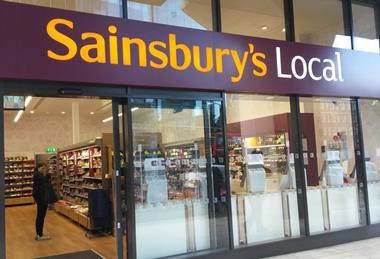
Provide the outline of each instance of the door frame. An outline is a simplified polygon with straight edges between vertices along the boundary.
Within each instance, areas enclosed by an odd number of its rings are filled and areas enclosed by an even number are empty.
[[[146,88],[128,88],[128,100],[119,100],[119,105],[123,105],[123,118],[126,118],[126,125],[125,134],[128,136],[126,146],[128,146],[126,184],[126,198],[127,208],[126,212],[127,244],[127,259],[136,259],[136,224],[135,211],[134,188],[134,174],[129,172],[134,172],[133,159],[133,131],[132,127],[133,122],[132,113],[130,107],[132,107],[132,99],[158,99],[181,100],[217,101],[220,101],[222,105],[221,109],[222,115],[222,119],[221,124],[224,136],[226,136],[225,131],[225,105],[224,94],[221,92],[180,91],[170,90],[152,89]],[[228,240],[229,242],[229,249],[233,248],[233,238],[231,210],[231,204],[230,187],[228,165],[228,154],[226,149],[224,155],[226,177],[227,199]],[[113,114],[117,117],[117,103]],[[119,129],[119,123],[115,123],[114,128]],[[207,250],[201,253],[208,253]],[[217,250],[212,250],[210,251],[214,252]],[[224,149],[226,144],[225,142]]]
[[[8,80],[6,81],[0,81],[0,163],[0,259],[6,258],[6,238],[5,215],[5,191],[4,168],[5,151],[4,148],[4,118],[3,97],[7,95],[16,95],[45,97],[58,98],[79,98],[83,97],[106,98],[112,99],[113,103],[115,97],[127,99],[127,89],[125,88],[112,87],[101,85],[78,84],[57,82],[33,81]],[[119,193],[115,192],[115,197],[112,198],[116,201],[118,199]],[[117,247],[116,252],[120,251],[119,242],[115,242]],[[121,258],[118,253],[118,258]]]

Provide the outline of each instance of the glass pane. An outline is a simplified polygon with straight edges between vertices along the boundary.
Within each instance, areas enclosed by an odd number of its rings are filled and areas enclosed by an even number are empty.
[[[234,246],[270,241],[300,235],[295,178],[294,159],[290,142],[290,105],[288,97],[263,96],[258,95],[227,94],[227,130],[230,174],[231,178],[233,224],[234,234]]]
[[[284,10],[283,9],[283,0],[268,0],[264,1],[256,0],[251,1],[241,0],[229,1],[231,0],[221,0],[221,12],[222,28],[223,32],[227,32],[237,34],[251,36],[274,39],[285,40]]]
[[[376,223],[380,222],[380,179],[379,175],[380,161],[380,146],[377,140],[380,124],[380,104],[379,100],[370,100],[361,99],[359,103],[360,107],[361,114],[363,135],[365,154],[365,160],[366,170],[368,185],[368,191],[369,207],[371,223]]]
[[[379,53],[380,52],[379,47],[379,40],[377,36],[376,29],[375,16],[374,7],[369,5],[359,4],[353,4],[352,7],[353,18],[354,34],[355,34],[354,41],[354,48],[357,50]]]
[[[204,30],[212,30],[212,21],[211,0],[190,0],[192,1],[184,0],[128,0],[128,18],[130,19],[143,21],[192,28]]]
[[[357,226],[359,225],[358,190],[356,182],[356,175],[352,124],[351,109],[351,100],[346,98],[300,98],[301,120],[302,127],[301,130],[303,137],[309,140],[303,145],[304,157],[307,158],[308,164],[304,166],[307,173],[307,196],[310,232],[313,234],[325,231],[342,229]]]
[[[7,0],[5,1],[27,4],[56,8],[89,13],[98,14],[117,17],[122,17],[122,7],[121,0]]]
[[[132,112],[135,180],[136,228],[137,258],[154,258],[180,254],[207,249],[228,248],[228,234],[225,175],[221,117],[221,103],[208,102],[158,99],[133,99],[132,104]]]
[[[297,42],[307,43],[320,45],[331,46],[342,48],[351,48],[350,37],[345,36],[342,6],[342,1],[338,0],[321,0],[317,1],[313,0],[293,0],[294,10],[295,34]]]

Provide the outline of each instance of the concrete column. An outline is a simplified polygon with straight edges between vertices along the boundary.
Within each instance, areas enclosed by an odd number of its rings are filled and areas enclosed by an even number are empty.
[[[80,116],[79,103],[75,103],[72,103],[72,122],[73,140],[73,144],[78,143],[80,140]]]

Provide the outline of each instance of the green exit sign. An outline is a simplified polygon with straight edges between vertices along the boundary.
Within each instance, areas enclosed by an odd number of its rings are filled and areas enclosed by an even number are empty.
[[[46,150],[46,153],[52,153],[56,152],[56,148],[53,148],[52,147],[44,149]]]

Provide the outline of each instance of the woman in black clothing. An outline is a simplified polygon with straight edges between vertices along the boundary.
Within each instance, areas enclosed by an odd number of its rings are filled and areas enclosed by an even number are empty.
[[[39,163],[36,168],[33,178],[33,195],[34,199],[37,204],[37,213],[35,225],[36,225],[36,234],[35,238],[37,241],[50,239],[50,237],[43,234],[43,229],[44,221],[48,207],[48,203],[46,198],[46,194],[47,188],[50,183],[50,175],[47,171],[47,165],[43,163]]]

